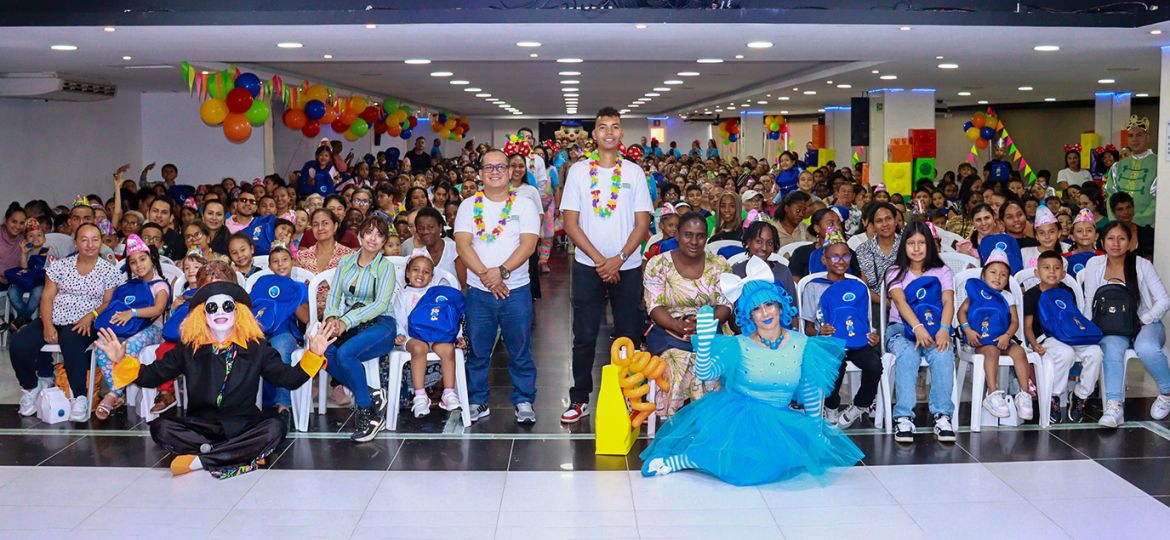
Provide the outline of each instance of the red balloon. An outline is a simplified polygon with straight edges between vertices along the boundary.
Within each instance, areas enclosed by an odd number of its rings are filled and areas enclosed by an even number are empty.
[[[235,113],[231,113],[225,119],[223,123],[223,130],[225,135],[230,141],[239,143],[248,139],[252,131],[252,127],[247,118],[243,114]],[[247,94],[247,89],[239,88],[238,90],[244,90]]]
[[[409,116],[407,120],[408,120],[410,128],[413,128],[417,126],[418,122],[417,118],[414,116]]]
[[[308,119],[304,112],[299,109],[288,109],[283,115],[283,122],[289,129],[301,129],[307,123]]]
[[[303,135],[310,138],[315,137],[320,133],[320,126],[318,120],[308,120],[301,129]]]
[[[367,106],[358,116],[362,119],[369,123],[373,123],[377,122],[380,117],[380,112],[376,107],[372,106]]]
[[[348,129],[350,125],[346,123],[340,118],[333,121],[330,125],[331,127],[336,133],[341,134],[345,133]]]
[[[225,101],[229,110],[231,113],[242,114],[248,110],[252,104],[253,98],[250,92],[244,88],[235,88],[228,93]]]
[[[374,131],[378,134],[383,134],[387,133],[388,129],[387,125],[385,123],[378,121],[373,124]]]

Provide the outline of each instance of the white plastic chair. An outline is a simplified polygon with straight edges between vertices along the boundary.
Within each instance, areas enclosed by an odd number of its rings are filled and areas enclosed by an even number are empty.
[[[970,429],[974,432],[981,431],[983,419],[983,402],[985,391],[986,374],[983,367],[984,357],[968,345],[960,333],[956,346],[959,363],[956,378],[956,389],[961,388],[965,380],[967,364],[972,367]],[[1047,373],[1043,366],[1039,355],[1028,349],[1024,333],[1023,295],[1019,284],[1014,277],[1009,277],[1009,289],[1015,300],[1015,309],[1019,322],[1015,336],[1025,348],[1028,363],[1033,365],[1036,373],[1036,385],[1038,392],[1039,411],[1034,412],[1042,428],[1047,428],[1050,421],[1048,412],[1052,395],[1039,389],[1051,388]],[[967,280],[980,277],[982,268],[972,268],[959,273],[954,277],[955,297],[955,311],[953,326],[959,328],[958,315],[959,309],[966,297],[965,284]],[[1010,356],[1002,353],[999,358],[999,379],[1004,382],[1003,372],[1014,365]],[[1005,389],[1008,385],[1000,384],[999,389]]]
[[[160,270],[163,278],[166,279],[168,283],[174,284],[177,279],[184,276],[182,270],[176,265],[163,262],[161,265]]]
[[[952,275],[955,276],[964,271],[971,268],[979,268],[980,264],[979,260],[969,255],[953,251],[944,251],[939,253],[940,257],[946,265],[951,271]]]
[[[264,269],[268,269],[269,265],[268,259],[269,259],[268,255],[256,255],[253,259],[253,265],[259,268]]]
[[[801,241],[799,242],[792,242],[784,245],[779,248],[776,253],[776,254],[784,259],[785,265],[790,260],[792,255],[795,250],[803,246],[812,244],[814,242],[808,241]]]
[[[892,406],[890,402],[891,395],[889,386],[890,382],[884,375],[886,361],[882,353],[883,375],[879,381],[879,387],[875,402],[875,413],[873,419],[875,426],[883,428],[888,432],[892,427],[890,417]],[[850,391],[854,392],[860,385],[861,369],[851,362],[846,361],[846,373],[849,377]],[[802,278],[796,285],[796,301],[799,306],[803,295],[803,289],[812,280],[825,277],[828,272],[817,272]],[[867,293],[869,292],[868,286],[864,280],[856,276],[846,274],[845,278],[856,280],[866,287]],[[872,310],[868,299],[871,297],[867,294],[865,308]],[[869,331],[874,331],[871,319]],[[883,336],[879,332],[879,342]]]
[[[298,267],[293,267],[292,272],[290,277],[296,281],[306,283],[312,281],[314,274],[308,270]],[[244,288],[250,293],[255,284],[261,277],[275,274],[270,270],[265,268],[257,272],[247,279]]]
[[[855,251],[865,242],[869,239],[864,233],[859,233],[852,236],[848,239],[847,244],[851,250]]]
[[[743,248],[742,242],[735,240],[718,240],[720,241],[709,242],[706,244],[705,251],[710,254],[717,255],[721,249],[728,247],[736,247]]]
[[[942,249],[943,252],[954,252],[956,245],[964,240],[960,235],[942,228],[936,228],[940,237]]]

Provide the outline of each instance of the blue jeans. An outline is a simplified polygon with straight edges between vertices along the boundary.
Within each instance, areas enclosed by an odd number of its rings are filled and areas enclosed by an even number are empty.
[[[952,394],[955,372],[955,351],[953,347],[941,352],[932,347],[924,349],[917,348],[914,341],[909,340],[903,335],[904,325],[899,322],[888,326],[886,332],[887,351],[895,355],[895,400],[892,413],[894,417],[914,417],[913,409],[916,402],[916,385],[921,358],[926,359],[931,376],[931,382],[929,390],[929,409],[932,414],[954,415],[954,405],[952,401]]]
[[[267,408],[276,406],[291,407],[290,389],[270,384],[267,380],[263,380],[263,396],[262,400],[263,406]],[[297,347],[297,342],[291,332],[285,332],[268,338],[269,345],[277,351],[285,364],[291,365],[293,352]]]
[[[1165,329],[1162,322],[1155,322],[1143,326],[1134,340],[1124,336],[1106,335],[1098,342],[1104,354],[1103,371],[1107,400],[1124,401],[1125,371],[1125,352],[1131,345],[1146,368],[1157,383],[1161,394],[1170,394],[1170,366],[1162,349],[1165,343]]]
[[[38,309],[43,289],[43,286],[38,286],[28,291],[26,291],[15,285],[11,285],[7,290],[8,300],[13,312],[17,315],[31,320]],[[26,303],[23,296],[26,292],[30,295]]]
[[[336,342],[325,350],[325,354],[328,364],[326,368],[328,373],[349,389],[353,393],[355,403],[358,407],[367,408],[371,406],[370,387],[366,377],[362,362],[382,357],[389,354],[393,348],[396,335],[396,322],[392,316],[378,316],[373,325],[361,331],[338,346]],[[380,383],[374,381],[375,385],[381,387]]]
[[[534,401],[536,390],[536,367],[531,354],[531,330],[533,322],[533,309],[531,293],[528,285],[511,291],[506,299],[497,301],[491,293],[468,287],[465,304],[468,338],[472,350],[466,362],[469,399],[470,404],[487,405],[489,396],[489,372],[490,358],[496,342],[498,329],[509,355],[509,375],[513,385],[510,401],[514,404]]]

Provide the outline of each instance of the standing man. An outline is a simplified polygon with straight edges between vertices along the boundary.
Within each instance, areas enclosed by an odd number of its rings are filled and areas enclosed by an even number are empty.
[[[532,201],[517,194],[510,184],[508,158],[502,151],[492,150],[483,156],[480,174],[484,186],[460,204],[454,224],[454,234],[457,252],[467,269],[467,287],[465,313],[470,351],[466,364],[470,419],[476,421],[489,415],[489,363],[498,335],[502,337],[509,356],[509,374],[513,387],[511,396],[517,423],[535,423],[536,417],[532,407],[536,390],[536,367],[531,354],[531,335],[534,316],[528,262],[536,248],[540,219],[538,210]]]
[[[408,152],[406,157],[410,160],[412,174],[422,174],[430,169],[432,160],[431,156],[426,150],[426,138],[421,136],[416,138],[414,147],[411,152]]]
[[[1134,208],[1133,223],[1139,226],[1153,226],[1156,207],[1155,200],[1157,188],[1157,159],[1149,147],[1149,134],[1150,120],[1145,117],[1139,119],[1136,115],[1132,115],[1126,125],[1128,145],[1132,153],[1114,164],[1106,176],[1105,191],[1109,195],[1119,192],[1128,193],[1134,199]]]
[[[595,350],[605,299],[608,294],[617,336],[640,342],[642,321],[639,311],[643,290],[639,244],[648,237],[652,206],[645,175],[638,165],[619,157],[618,149],[623,133],[620,115],[613,107],[605,107],[598,112],[593,137],[598,149],[596,154],[573,165],[567,174],[561,204],[565,230],[576,247],[572,271],[573,342],[572,365],[574,384],[570,391],[570,405],[560,418],[563,423],[575,423],[589,413],[589,396],[593,388],[592,370],[595,362]]]

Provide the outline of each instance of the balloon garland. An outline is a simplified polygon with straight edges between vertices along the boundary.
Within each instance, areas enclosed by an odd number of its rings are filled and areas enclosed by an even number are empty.
[[[464,135],[469,129],[469,119],[465,116],[457,116],[445,111],[430,116],[431,129],[445,139],[456,141],[461,141]]]
[[[788,132],[788,126],[785,118],[781,115],[767,115],[763,118],[765,129],[765,135],[767,139],[774,140],[780,140],[782,135]]]
[[[622,337],[615,340],[611,347],[611,363],[623,369],[624,373],[619,378],[623,396],[628,400],[632,413],[630,425],[637,430],[655,410],[655,404],[642,400],[650,391],[649,381],[653,380],[660,390],[666,392],[670,391],[670,384],[665,375],[666,363],[656,356],[644,351],[637,351],[629,338]]]
[[[736,118],[729,118],[731,119],[722,120],[719,124],[719,128],[720,136],[726,146],[731,144],[738,141],[740,137],[740,121]]]

